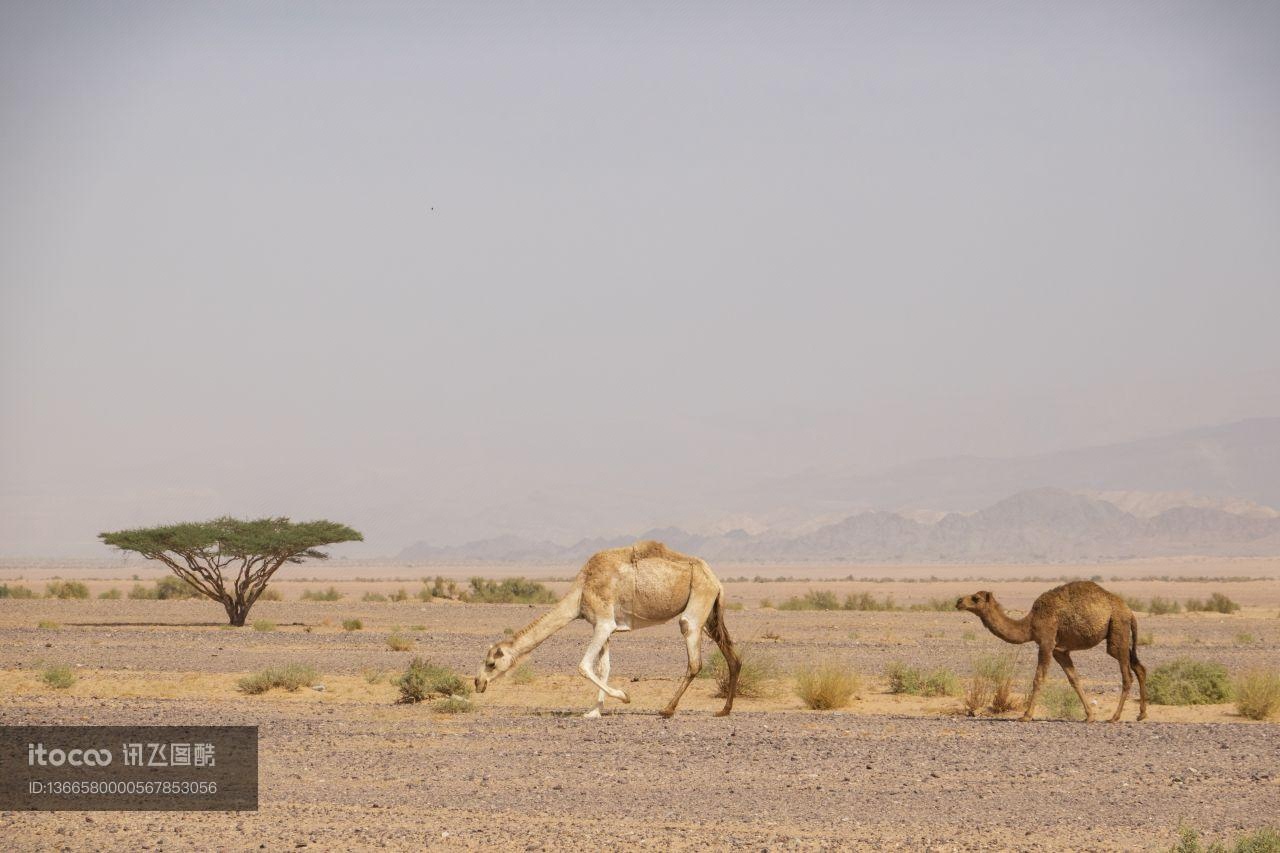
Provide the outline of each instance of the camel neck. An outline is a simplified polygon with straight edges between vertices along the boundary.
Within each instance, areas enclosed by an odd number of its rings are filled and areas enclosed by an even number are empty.
[[[985,627],[993,634],[1006,642],[1018,644],[1027,642],[1031,640],[1030,623],[1030,613],[1020,619],[1014,619],[1009,616],[998,603],[993,602],[992,606],[985,611],[978,614]]]
[[[526,655],[552,635],[580,616],[580,590],[576,587],[550,610],[521,629],[514,635],[511,641],[514,652],[519,656]]]

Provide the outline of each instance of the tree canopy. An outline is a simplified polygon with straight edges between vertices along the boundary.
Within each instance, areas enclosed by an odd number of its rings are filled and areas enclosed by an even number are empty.
[[[249,520],[222,517],[206,522],[185,523],[102,533],[98,536],[105,544],[162,562],[200,593],[223,604],[233,625],[242,625],[249,609],[265,588],[272,575],[285,563],[299,563],[306,559],[325,559],[328,555],[318,549],[322,546],[363,539],[361,534],[348,526],[325,520],[295,523],[284,517]]]

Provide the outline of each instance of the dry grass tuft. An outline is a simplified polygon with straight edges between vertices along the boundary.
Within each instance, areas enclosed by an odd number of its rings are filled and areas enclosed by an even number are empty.
[[[1266,720],[1280,712],[1280,673],[1266,670],[1253,670],[1239,675],[1234,685],[1236,709],[1241,715],[1254,720]]]
[[[798,671],[796,675],[796,693],[808,709],[816,710],[831,710],[846,707],[860,689],[860,681],[857,674],[841,663],[830,662],[809,667]]]

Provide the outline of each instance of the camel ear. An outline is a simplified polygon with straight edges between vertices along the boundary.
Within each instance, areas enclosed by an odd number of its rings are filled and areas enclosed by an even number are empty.
[[[987,591],[981,591],[976,594],[976,597],[983,602],[987,602],[991,600],[991,593]]]

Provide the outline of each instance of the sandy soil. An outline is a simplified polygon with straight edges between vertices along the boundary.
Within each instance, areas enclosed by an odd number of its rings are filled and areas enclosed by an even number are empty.
[[[312,582],[283,583],[286,601],[261,603],[252,617],[276,622],[275,631],[222,629],[218,607],[206,601],[0,600],[0,723],[256,723],[262,730],[261,810],[243,814],[0,814],[0,833],[16,849],[391,847],[598,848],[602,846],[921,849],[1167,849],[1181,820],[1217,837],[1273,821],[1280,810],[1280,725],[1245,721],[1229,706],[1153,707],[1150,721],[1117,725],[965,718],[958,699],[888,696],[881,672],[893,660],[968,673],[974,655],[1011,648],[989,636],[973,616],[955,612],[792,612],[758,608],[759,598],[783,599],[818,583],[732,583],[729,592],[748,607],[728,614],[734,636],[775,659],[784,675],[767,698],[740,700],[732,718],[716,720],[710,680],[695,681],[674,721],[656,717],[683,667],[683,646],[669,625],[618,637],[613,644],[614,676],[634,697],[629,707],[612,703],[600,722],[579,719],[595,692],[573,672],[588,634],[584,624],[572,625],[537,650],[532,684],[499,683],[478,699],[476,714],[445,716],[421,706],[395,706],[391,679],[415,653],[471,674],[489,643],[542,611],[528,606],[361,602],[358,595],[399,582],[371,579],[340,584],[349,596],[334,603],[295,600]],[[1123,594],[1185,598],[1222,590],[1244,605],[1242,613],[1139,617],[1155,643],[1139,650],[1149,668],[1183,654],[1222,662],[1234,670],[1280,667],[1280,592],[1276,581],[1226,582],[1127,580],[1106,583]],[[864,676],[860,698],[841,712],[806,712],[791,691],[787,671],[813,660],[842,659]],[[291,660],[316,665],[326,690],[247,697],[235,691],[238,676]],[[969,591],[972,582],[916,580],[881,584],[828,580],[820,588],[894,595],[903,604]],[[1112,710],[1119,679],[1113,660],[1099,649],[1075,657],[1101,715]],[[998,579],[1005,567],[965,569],[1016,608],[1051,584]],[[62,692],[43,685],[37,672],[51,662],[74,665],[80,681]],[[414,640],[414,652],[390,652],[385,638],[395,627]],[[1015,578],[1064,574],[1052,567],[1017,567]],[[1020,685],[1029,675],[1034,652],[1018,646]],[[1264,576],[1268,564],[1257,563],[1230,575]],[[1146,568],[1132,577],[1190,574]],[[361,631],[342,631],[342,619],[363,620]],[[132,585],[101,577],[94,589]]]

